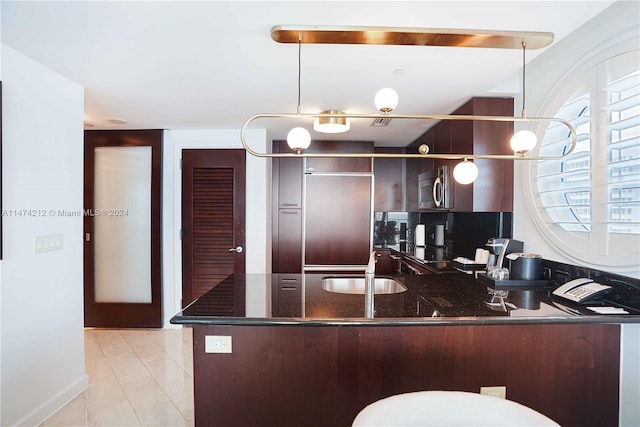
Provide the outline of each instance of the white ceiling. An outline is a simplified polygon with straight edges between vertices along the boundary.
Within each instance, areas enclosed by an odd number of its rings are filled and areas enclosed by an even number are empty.
[[[112,2],[92,1],[1,1],[1,41],[85,87],[85,120],[95,124],[94,129],[124,128],[135,129],[239,129],[247,118],[256,113],[296,113],[297,97],[298,45],[275,43],[270,36],[270,29],[275,25],[380,26],[554,32],[555,43],[613,3],[609,1],[313,1],[195,1],[116,1]],[[408,46],[302,45],[301,107],[305,114],[327,109],[342,109],[351,113],[376,113],[372,99],[379,88],[391,86],[399,93],[400,102],[394,114],[448,114],[471,96],[498,96],[518,93],[522,53],[518,50]],[[371,128],[368,120],[352,124],[352,132],[337,136],[342,139],[374,140],[378,146],[405,146],[432,125],[422,121],[394,121],[386,128]],[[261,120],[250,127],[267,128],[272,139],[284,139],[291,123]],[[114,126],[105,121],[111,116],[129,120],[126,126]],[[527,51],[528,61],[547,49]],[[326,135],[313,134],[312,138],[329,139]]]

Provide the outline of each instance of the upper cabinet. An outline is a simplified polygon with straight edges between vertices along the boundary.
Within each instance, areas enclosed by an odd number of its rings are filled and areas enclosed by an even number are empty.
[[[305,173],[311,173],[334,172],[365,172],[370,173],[372,170],[372,158],[346,158],[314,157],[306,159]],[[304,153],[373,153],[373,142],[349,141],[312,141],[310,147]]]
[[[280,208],[302,208],[302,188],[303,158],[276,158],[272,164],[273,170],[273,189],[278,201],[277,206]],[[274,152],[280,152],[285,153],[291,151],[285,141],[275,141],[273,148]]]
[[[374,191],[374,211],[381,212],[405,211],[405,197],[404,184],[405,176],[404,172],[405,168],[405,159],[401,158],[374,158],[374,176],[375,180]],[[405,148],[376,148],[375,153],[386,153],[401,154],[405,152]]]
[[[511,212],[513,208],[513,160],[501,160],[479,159],[473,160],[480,172],[474,184],[464,185],[455,182],[452,175],[453,169],[460,160],[435,159],[424,167],[427,161],[407,161],[407,210],[417,209],[417,194],[415,202],[410,195],[411,190],[417,187],[417,175],[409,172],[417,168],[419,173],[441,165],[449,165],[451,174],[449,192],[454,201],[451,211],[462,212]],[[422,143],[429,145],[431,153],[444,154],[513,154],[509,142],[514,130],[513,122],[500,122],[461,120],[450,121],[441,121],[407,147],[412,152]],[[513,117],[514,112],[513,98],[498,98],[478,97],[471,99],[451,114],[456,115],[501,116]]]

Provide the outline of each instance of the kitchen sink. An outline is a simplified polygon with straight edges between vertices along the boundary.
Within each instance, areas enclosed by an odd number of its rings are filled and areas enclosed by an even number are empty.
[[[322,288],[327,291],[332,292],[350,294],[365,294],[365,277],[326,277],[322,279]],[[405,292],[407,289],[403,284],[391,278],[377,277],[374,280],[374,294],[392,294]]]

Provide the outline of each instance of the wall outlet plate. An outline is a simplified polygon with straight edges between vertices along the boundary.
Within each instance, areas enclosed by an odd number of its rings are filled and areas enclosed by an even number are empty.
[[[506,399],[506,386],[491,386],[487,387],[481,387],[480,390],[480,394],[485,395],[487,395],[497,397],[504,399]]]
[[[232,353],[232,336],[215,336],[205,335],[205,353]]]

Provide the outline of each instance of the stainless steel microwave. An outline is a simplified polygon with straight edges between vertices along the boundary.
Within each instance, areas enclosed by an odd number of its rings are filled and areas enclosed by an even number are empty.
[[[421,209],[452,209],[452,201],[450,185],[449,166],[444,165],[418,175],[418,207]]]

